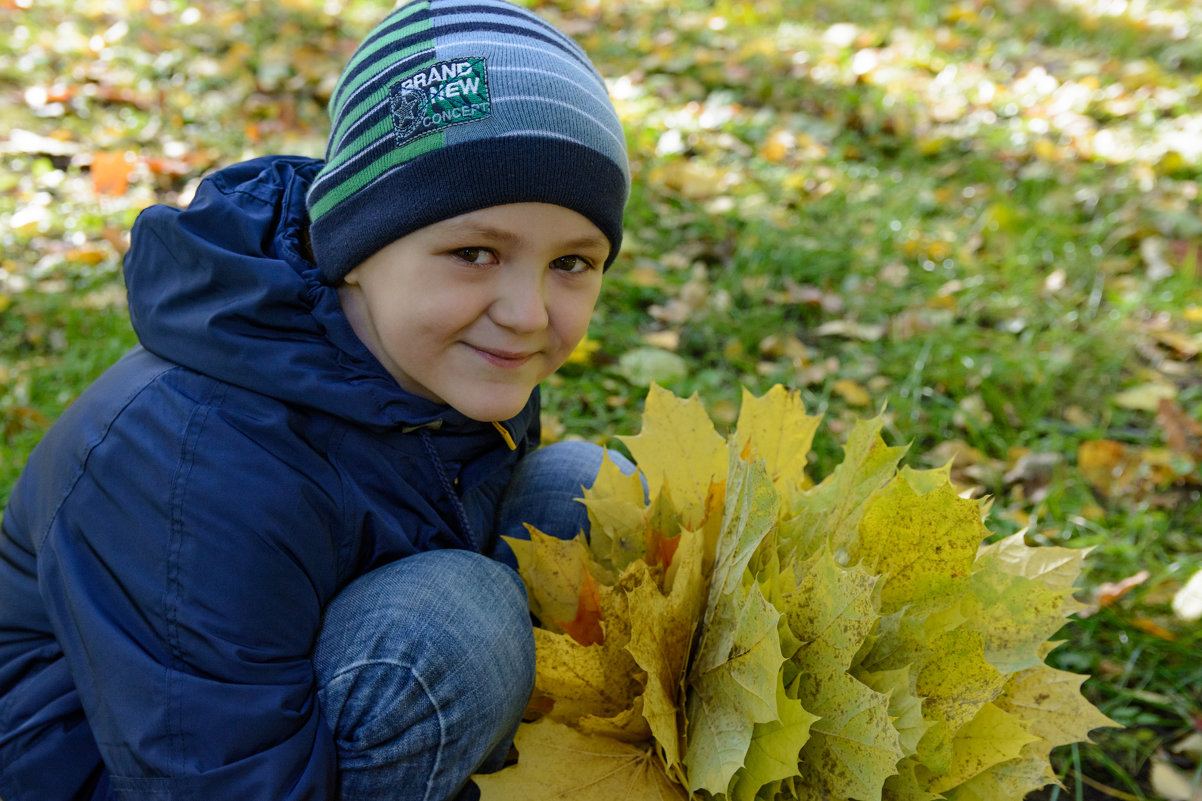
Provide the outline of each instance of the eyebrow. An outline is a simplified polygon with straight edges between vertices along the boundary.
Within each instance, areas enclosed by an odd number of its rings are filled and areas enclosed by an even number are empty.
[[[472,222],[458,222],[452,223],[448,221],[445,231],[447,235],[488,239],[510,245],[521,244],[524,240],[523,236],[510,230]],[[610,244],[606,237],[587,234],[580,237],[556,243],[556,250],[570,250],[595,248],[609,250]]]

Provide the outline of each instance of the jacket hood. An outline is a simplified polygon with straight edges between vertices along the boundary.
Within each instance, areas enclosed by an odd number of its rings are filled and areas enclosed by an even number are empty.
[[[203,180],[187,210],[157,204],[141,212],[132,230],[132,244],[123,264],[133,326],[144,348],[162,357],[217,379],[296,405],[315,408],[362,425],[386,428],[449,424],[470,429],[480,426],[449,407],[405,392],[356,336],[340,306],[336,289],[323,283],[319,269],[307,258],[302,242],[308,222],[304,195],[323,162],[301,157],[277,156],[252,160],[220,170]],[[520,441],[537,422],[537,390],[520,414],[504,426],[514,438]]]

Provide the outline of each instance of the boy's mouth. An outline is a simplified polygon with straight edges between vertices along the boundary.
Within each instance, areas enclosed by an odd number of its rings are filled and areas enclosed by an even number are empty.
[[[508,368],[514,368],[524,365],[536,355],[537,351],[529,351],[523,352],[481,347],[468,344],[468,346],[479,354],[489,363],[499,367]]]

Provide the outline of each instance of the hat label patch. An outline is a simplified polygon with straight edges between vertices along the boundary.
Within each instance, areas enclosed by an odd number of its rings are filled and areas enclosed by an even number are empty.
[[[390,88],[390,101],[394,132],[399,148],[417,139],[455,125],[479,121],[488,118],[491,113],[486,62],[482,56],[440,62],[409,74]]]

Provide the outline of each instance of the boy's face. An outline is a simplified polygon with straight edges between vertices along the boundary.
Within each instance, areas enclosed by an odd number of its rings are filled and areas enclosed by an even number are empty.
[[[585,217],[564,207],[541,203],[522,203],[492,207],[434,223],[396,240],[351,270],[339,290],[341,303],[355,332],[405,391],[448,405],[471,418],[484,421],[509,419],[523,408],[535,386],[561,365],[584,335],[601,287],[603,266],[611,247],[605,235]]]

